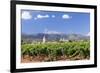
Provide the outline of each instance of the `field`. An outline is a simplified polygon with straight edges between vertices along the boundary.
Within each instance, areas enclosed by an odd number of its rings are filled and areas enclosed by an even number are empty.
[[[89,59],[90,57],[90,42],[88,41],[69,41],[65,42],[52,42],[40,43],[42,42],[33,43],[27,44],[29,43],[23,44],[21,46],[21,62],[23,63],[38,62],[45,62],[54,61],[67,60],[65,61],[69,60],[71,61],[76,60],[80,60]]]

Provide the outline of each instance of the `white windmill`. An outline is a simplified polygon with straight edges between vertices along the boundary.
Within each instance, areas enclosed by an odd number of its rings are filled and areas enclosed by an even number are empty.
[[[41,42],[45,43],[46,42],[46,38],[45,35],[47,31],[47,29],[45,29],[44,32],[43,41]]]

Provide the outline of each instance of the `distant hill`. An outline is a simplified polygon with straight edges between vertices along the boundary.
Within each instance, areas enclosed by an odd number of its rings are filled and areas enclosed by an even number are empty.
[[[68,40],[89,40],[90,37],[88,36],[83,35],[79,34],[49,34],[40,33],[36,34],[32,34],[30,35],[26,34],[22,34],[21,37],[22,40],[37,41],[42,41],[43,37],[44,35],[46,39],[48,41],[57,41],[61,39]]]

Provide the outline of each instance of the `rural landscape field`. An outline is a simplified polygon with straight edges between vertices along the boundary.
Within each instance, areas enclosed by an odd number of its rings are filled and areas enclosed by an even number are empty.
[[[23,10],[22,13],[22,20],[21,43],[21,62],[24,63],[29,63],[42,62],[59,61],[67,61],[84,60],[89,60],[90,58],[90,27],[89,29],[90,25],[89,18],[90,17],[88,13],[83,13],[65,12],[49,12],[43,11],[45,12],[39,11],[28,11]]]
[[[59,43],[61,42],[57,42],[51,43],[53,42],[43,43],[29,44],[23,44],[22,47],[21,52],[22,50],[22,62],[40,62],[44,61],[43,62],[51,61],[66,60],[76,60],[89,59],[90,54],[89,41],[82,41],[76,42],[72,41],[74,42],[63,42]]]

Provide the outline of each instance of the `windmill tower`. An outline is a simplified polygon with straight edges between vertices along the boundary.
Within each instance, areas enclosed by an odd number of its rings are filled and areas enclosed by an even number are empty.
[[[43,41],[41,42],[45,43],[46,42],[46,38],[45,35],[47,31],[47,29],[45,29],[44,36],[43,37]]]
[[[45,34],[43,37],[43,43],[47,42],[46,41]]]

